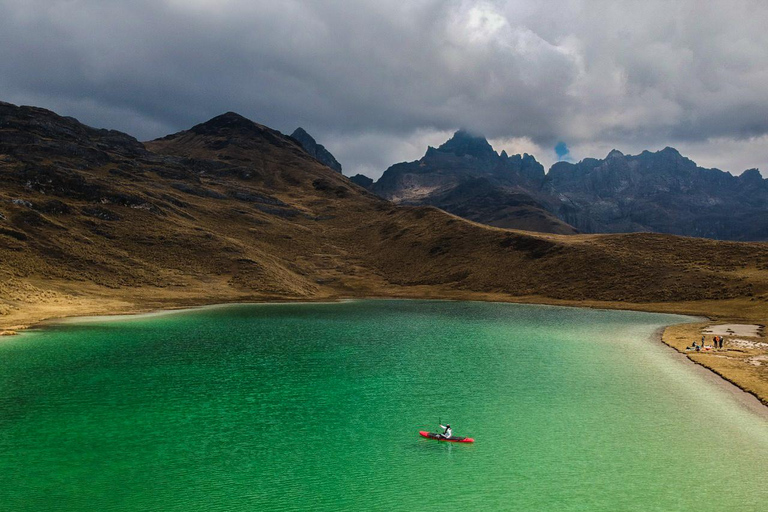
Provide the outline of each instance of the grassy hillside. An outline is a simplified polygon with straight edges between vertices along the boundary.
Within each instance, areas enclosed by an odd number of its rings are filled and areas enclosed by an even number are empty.
[[[106,313],[239,300],[317,300],[342,297],[385,296],[519,300],[689,312],[756,321],[765,318],[768,307],[768,244],[723,242],[655,234],[597,235],[547,235],[482,226],[431,207],[403,207],[381,200],[306,154],[293,139],[231,113],[165,138],[143,144],[120,132],[93,129],[41,109],[0,104],[0,328],[11,329],[51,317],[79,314]]]
[[[21,307],[33,288],[41,294],[61,294],[79,282],[97,294],[127,296],[130,288],[180,293],[203,282],[225,297],[317,298],[425,286],[449,290],[522,296],[537,295],[554,299],[636,302],[660,302],[736,298],[765,300],[768,289],[768,245],[721,242],[652,234],[555,236],[497,229],[468,222],[431,207],[398,207],[375,197],[306,154],[292,139],[230,112],[186,131],[144,144],[118,132],[95,130],[44,110],[3,104],[0,113],[0,241],[0,271],[3,275],[2,309],[6,315]]]

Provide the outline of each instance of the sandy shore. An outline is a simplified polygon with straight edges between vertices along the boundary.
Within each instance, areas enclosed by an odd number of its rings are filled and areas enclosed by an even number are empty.
[[[731,399],[744,408],[768,421],[768,403],[762,401],[753,393],[748,392],[730,380],[715,372],[710,368],[688,357],[686,353],[678,350],[665,341],[664,337],[667,330],[671,328],[674,330],[690,324],[679,324],[665,328],[659,329],[654,338],[667,347],[670,357],[674,358],[682,364],[693,366],[693,371],[697,372],[702,378],[717,385],[726,391]]]
[[[768,407],[768,344],[762,324],[715,324],[711,322],[674,325],[666,328],[662,336],[662,341],[688,359],[712,372],[747,393],[753,396],[764,405]],[[716,349],[698,352],[687,350],[689,346],[705,337],[705,344],[712,345],[712,340],[715,335],[723,336],[725,340],[723,349]]]

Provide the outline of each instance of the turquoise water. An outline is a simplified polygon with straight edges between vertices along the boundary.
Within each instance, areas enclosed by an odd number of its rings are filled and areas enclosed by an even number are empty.
[[[69,323],[1,341],[0,352],[0,510],[192,511],[301,510],[506,510],[599,511],[638,510],[756,511],[768,508],[768,422],[736,402],[733,396],[649,338],[659,327],[688,319],[669,315],[486,303],[409,301],[363,301],[334,304],[240,305],[117,320]],[[456,434],[475,437],[473,446],[439,443],[417,437],[418,429],[436,429],[439,420],[451,423]]]

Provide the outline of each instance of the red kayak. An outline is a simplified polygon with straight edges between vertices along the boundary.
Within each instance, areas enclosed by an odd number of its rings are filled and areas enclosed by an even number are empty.
[[[462,443],[474,443],[474,438],[452,436],[448,438],[442,438],[439,434],[425,431],[420,431],[419,434],[425,438],[434,439],[440,441]]]

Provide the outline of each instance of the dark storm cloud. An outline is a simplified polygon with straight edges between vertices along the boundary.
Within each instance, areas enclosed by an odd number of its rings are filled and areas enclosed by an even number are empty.
[[[93,125],[119,128],[145,140],[185,128],[230,109],[288,133],[301,125],[338,156],[348,174],[362,170],[374,176],[392,162],[419,157],[427,144],[438,145],[450,131],[460,126],[527,148],[546,148],[534,153],[544,161],[559,140],[569,140],[570,157],[603,156],[592,152],[617,147],[625,151],[669,145],[692,149],[694,160],[736,171],[768,162],[768,30],[768,9],[761,1],[697,2],[576,2],[423,0],[406,2],[383,1],[125,0],[0,0],[0,100],[48,107]],[[739,148],[738,158],[722,154],[717,148]]]

